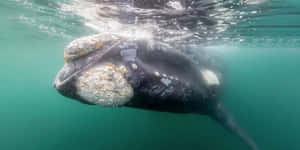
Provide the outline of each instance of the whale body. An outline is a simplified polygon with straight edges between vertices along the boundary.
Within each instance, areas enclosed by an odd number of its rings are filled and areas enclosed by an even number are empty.
[[[219,92],[223,84],[222,73],[207,62],[202,60],[197,63],[188,58],[179,50],[167,44],[162,42],[139,39],[128,39],[114,35],[107,35],[103,34],[85,37],[75,40],[67,46],[64,53],[65,65],[58,73],[54,82],[54,86],[58,92],[65,96],[79,101],[79,102],[91,105],[98,105],[108,107],[127,107],[173,113],[192,113],[208,115],[230,131],[239,137],[253,150],[259,150],[254,142],[242,129],[237,123],[230,113],[225,109],[222,103],[219,99]]]

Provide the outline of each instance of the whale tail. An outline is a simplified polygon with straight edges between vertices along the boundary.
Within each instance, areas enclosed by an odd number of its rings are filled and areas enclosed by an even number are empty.
[[[232,114],[225,109],[221,102],[219,102],[210,114],[211,117],[218,122],[224,127],[232,133],[236,135],[253,150],[259,150],[259,149],[253,139],[241,128],[232,115]]]

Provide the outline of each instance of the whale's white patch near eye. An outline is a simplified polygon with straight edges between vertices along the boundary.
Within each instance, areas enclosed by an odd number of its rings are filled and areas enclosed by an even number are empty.
[[[133,89],[124,76],[128,71],[125,66],[116,66],[112,64],[103,64],[94,67],[82,73],[82,74],[78,79],[76,84],[77,90],[77,94],[85,100],[91,103],[103,106],[122,106],[128,102],[129,102],[133,95]]]
[[[220,83],[220,82],[217,76],[214,72],[210,70],[204,69],[205,70],[201,70],[201,75],[202,73],[203,78],[207,84],[211,86],[212,85],[219,85]]]

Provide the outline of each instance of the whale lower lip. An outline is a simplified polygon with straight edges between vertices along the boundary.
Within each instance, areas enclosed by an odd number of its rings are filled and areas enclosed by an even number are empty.
[[[54,88],[59,89],[61,85],[66,82],[66,79],[67,81],[69,77],[73,75],[71,74],[73,74],[75,69],[73,69],[75,68],[70,65],[72,64],[65,64],[62,69],[58,72],[56,76],[53,84]]]
[[[77,90],[75,86],[74,85],[74,75],[76,74],[75,67],[74,67],[70,64],[65,64],[63,68],[57,74],[53,84],[54,88],[62,95],[66,97],[72,98],[75,99],[79,99],[78,95],[76,94],[77,92]],[[83,101],[82,101],[80,102],[85,102]]]

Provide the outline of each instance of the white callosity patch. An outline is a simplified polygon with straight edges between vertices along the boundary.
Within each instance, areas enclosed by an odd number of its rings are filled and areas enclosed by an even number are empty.
[[[212,85],[220,85],[220,82],[217,76],[214,72],[210,70],[205,69],[200,71],[203,77],[203,78],[207,85],[211,86]]]
[[[77,39],[71,42],[65,49],[64,54],[64,58],[66,62],[69,62],[81,56],[83,56],[95,50],[100,48],[102,45],[103,44],[101,40],[101,36],[99,35],[91,35],[93,36],[89,36]]]
[[[78,79],[76,85],[78,90],[77,94],[89,102],[95,104],[103,106],[122,106],[128,102],[129,102],[133,95],[133,90],[131,86],[124,77],[124,76],[128,71],[126,67],[122,66],[116,66],[112,64],[102,64],[88,70],[83,73]]]

